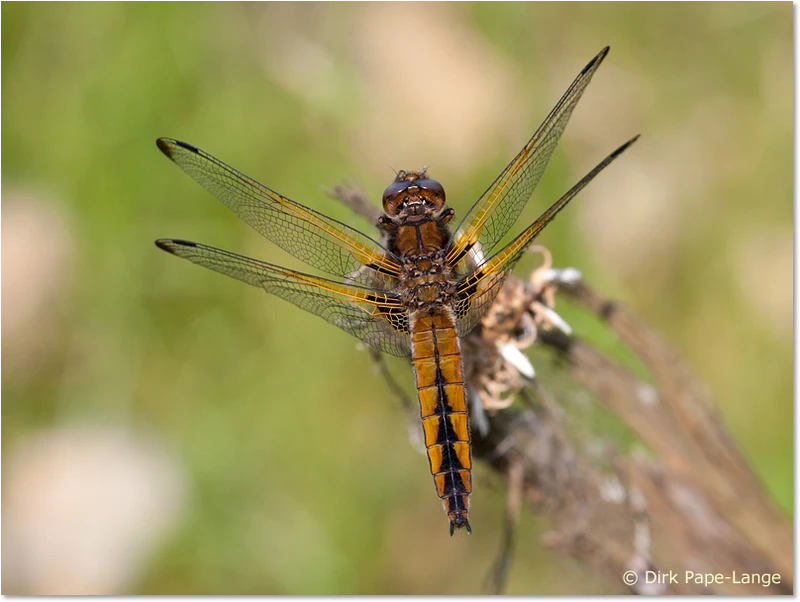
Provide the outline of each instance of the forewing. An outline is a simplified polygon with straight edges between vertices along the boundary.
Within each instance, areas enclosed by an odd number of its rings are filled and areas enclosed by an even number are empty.
[[[265,237],[286,251],[313,267],[335,276],[365,282],[371,279],[369,272],[376,271],[393,277],[399,274],[399,264],[392,254],[377,242],[357,230],[291,200],[264,186],[202,150],[177,140],[161,138],[157,142],[159,149],[191,177],[234,212],[244,221]]]
[[[485,313],[498,293],[506,278],[535,238],[548,223],[596,176],[639,138],[636,136],[618,148],[592,170],[509,244],[460,280],[457,289],[457,302],[456,307],[458,335],[463,337],[471,331]]]
[[[457,265],[470,250],[479,245],[480,251],[484,256],[489,255],[517,219],[534,191],[567,124],[574,109],[595,72],[609,51],[607,46],[584,68],[528,142],[466,214],[458,228],[447,256],[450,265]]]
[[[282,298],[305,310],[317,315],[380,351],[399,356],[410,355],[410,342],[406,312],[399,300],[393,293],[344,284],[305,274],[197,243],[179,240],[159,240],[155,243],[162,249],[197,264],[263,289],[267,292]]]

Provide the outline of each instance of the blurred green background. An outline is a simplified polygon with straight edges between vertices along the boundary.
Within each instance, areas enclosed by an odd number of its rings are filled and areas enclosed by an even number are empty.
[[[472,537],[450,537],[423,458],[409,444],[407,419],[364,353],[346,334],[260,291],[169,257],[152,246],[157,237],[183,237],[296,267],[160,155],[153,140],[165,135],[194,143],[284,194],[363,229],[370,227],[327,198],[321,188],[345,180],[359,183],[377,202],[394,169],[428,166],[461,215],[522,145],[586,62],[606,44],[613,50],[591,84],[515,233],[622,141],[641,131],[642,139],[594,183],[539,239],[553,251],[556,264],[577,266],[596,287],[626,302],[681,350],[712,392],[727,426],[784,513],[792,508],[792,7],[791,3],[337,4],[2,4],[3,529],[4,593],[477,593],[499,544],[503,483],[479,466],[476,470]],[[620,584],[538,546],[547,521],[524,513],[509,593],[621,592]],[[393,361],[394,374],[410,389],[411,370]]]

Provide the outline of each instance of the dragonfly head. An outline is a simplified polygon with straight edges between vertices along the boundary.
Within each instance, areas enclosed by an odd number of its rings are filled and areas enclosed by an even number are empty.
[[[409,172],[405,171],[398,172],[394,182],[387,187],[383,195],[383,209],[389,217],[417,216],[438,214],[445,206],[445,191],[440,183],[427,177],[425,167],[421,170]]]

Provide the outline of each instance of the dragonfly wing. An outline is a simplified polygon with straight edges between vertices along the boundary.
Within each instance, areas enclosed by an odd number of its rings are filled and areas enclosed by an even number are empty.
[[[457,331],[460,336],[466,336],[477,324],[499,292],[506,278],[535,238],[548,223],[592,180],[615,159],[639,138],[636,136],[615,150],[593,169],[518,236],[502,249],[460,280],[457,289]]]
[[[391,292],[374,290],[347,284],[343,284],[284,268],[202,244],[180,240],[156,240],[157,246],[166,251],[200,265],[260,288],[320,317],[379,350],[396,356],[406,356],[410,354],[410,337],[408,331],[407,314],[398,297]]]
[[[376,271],[393,277],[400,273],[399,263],[390,252],[368,236],[340,222],[286,198],[238,171],[204,151],[186,143],[161,137],[157,142],[159,149],[191,177],[234,212],[244,221],[269,240],[307,264],[334,276],[365,281],[369,279],[367,271]]]
[[[609,51],[607,46],[587,64],[528,142],[466,214],[459,227],[446,257],[452,266],[457,264],[478,244],[483,255],[489,255],[517,219],[534,191],[567,124],[574,109],[595,72]]]
[[[502,270],[488,271],[478,270],[470,274],[461,281],[457,290],[456,315],[456,331],[459,337],[464,337],[468,335],[486,313],[498,294],[508,276],[511,272],[511,268]]]

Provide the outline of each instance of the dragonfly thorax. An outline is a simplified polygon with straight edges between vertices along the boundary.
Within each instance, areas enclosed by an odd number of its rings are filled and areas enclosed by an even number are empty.
[[[446,305],[452,302],[456,291],[454,283],[454,275],[446,260],[446,255],[444,249],[440,249],[427,253],[406,255],[403,259],[403,265],[398,289],[404,305],[409,309],[417,309],[430,308],[435,305]]]

